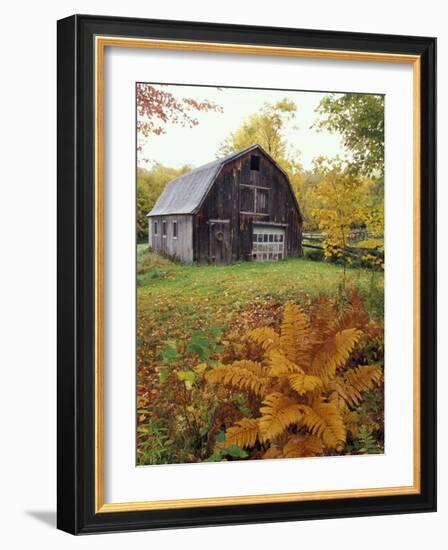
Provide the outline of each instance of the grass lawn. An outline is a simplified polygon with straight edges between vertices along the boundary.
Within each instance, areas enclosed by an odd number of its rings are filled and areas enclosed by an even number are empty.
[[[281,304],[288,300],[304,303],[310,298],[321,293],[337,295],[342,282],[343,272],[342,267],[331,263],[294,258],[276,262],[245,262],[224,266],[200,265],[185,265],[172,262],[152,251],[145,245],[139,245],[137,253],[137,278],[138,344],[139,354],[147,352],[163,342],[189,336],[192,332],[214,326],[219,326],[225,329],[235,314],[249,305],[254,308],[259,304]],[[373,316],[381,315],[383,296],[383,274],[360,268],[348,268],[346,278],[346,286],[358,288]]]

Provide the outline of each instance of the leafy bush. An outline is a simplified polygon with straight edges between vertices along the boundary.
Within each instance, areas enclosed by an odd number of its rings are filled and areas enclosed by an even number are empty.
[[[312,261],[324,261],[325,259],[324,249],[314,249],[304,247],[304,258]]]
[[[195,332],[189,339],[176,342],[167,342],[157,355],[158,391],[156,399],[139,398],[139,403],[147,406],[139,407],[138,442],[138,464],[164,463],[168,456],[171,463],[184,462],[195,462],[206,459],[208,434],[212,427],[215,412],[219,406],[215,393],[210,391],[204,382],[204,372],[218,363],[216,356],[223,348],[221,344],[222,334],[220,328],[212,328],[208,330]],[[160,462],[151,462],[158,458]]]
[[[149,419],[137,428],[137,435],[139,440],[138,453],[138,460],[141,465],[166,464],[171,462],[171,456],[174,442],[169,436],[167,428],[161,426],[160,422],[153,419]],[[140,415],[149,412],[144,410],[139,410]]]
[[[233,459],[242,459],[247,458],[248,454],[244,449],[239,446],[235,444],[231,444],[227,447],[228,446],[219,445],[225,441],[225,433],[221,431],[215,438],[215,443],[217,444],[215,448],[215,452],[209,457],[204,461],[207,462],[225,461]]]

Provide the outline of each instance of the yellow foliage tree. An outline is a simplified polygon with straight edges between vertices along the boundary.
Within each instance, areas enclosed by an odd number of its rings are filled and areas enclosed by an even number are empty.
[[[375,180],[355,175],[351,169],[349,164],[338,158],[331,160],[320,158],[315,163],[315,171],[321,179],[313,188],[310,200],[314,206],[311,210],[311,215],[325,236],[323,244],[326,257],[333,257],[341,259],[346,263],[350,264],[352,260],[351,254],[347,250],[354,238],[353,227],[365,227],[371,234],[382,238],[384,227],[384,205],[381,197],[381,201],[374,191]]]
[[[383,371],[380,364],[354,366],[349,364],[353,351],[364,334],[358,327],[366,325],[367,319],[355,300],[342,317],[335,314],[335,305],[327,298],[321,297],[312,304],[308,317],[299,305],[290,302],[285,305],[283,319],[279,332],[267,326],[250,331],[249,337],[260,349],[262,361],[236,361],[229,365],[220,364],[206,374],[207,381],[214,384],[223,384],[236,390],[250,393],[260,402],[259,416],[255,418],[243,418],[227,429],[225,440],[219,443],[217,447],[226,447],[233,444],[245,448],[252,448],[258,443],[263,453],[261,458],[270,458],[316,456],[342,453],[346,444],[348,430],[356,437],[358,428],[356,408],[362,400],[364,391],[372,388],[382,379]]]

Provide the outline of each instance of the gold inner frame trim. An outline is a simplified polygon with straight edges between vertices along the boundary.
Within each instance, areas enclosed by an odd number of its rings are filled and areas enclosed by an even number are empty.
[[[95,513],[103,513],[251,504],[290,502],[419,494],[421,482],[421,460],[420,453],[421,437],[420,414],[421,399],[420,378],[420,248],[421,244],[420,185],[421,146],[420,141],[420,113],[421,63],[420,56],[383,53],[312,49],[185,41],[127,38],[111,36],[95,36],[95,238],[95,466]],[[413,64],[413,163],[414,235],[413,296],[414,300],[413,399],[413,485],[409,486],[253,495],[134,502],[108,503],[104,502],[104,56],[106,47],[138,48],[248,55],[280,56],[319,59]]]

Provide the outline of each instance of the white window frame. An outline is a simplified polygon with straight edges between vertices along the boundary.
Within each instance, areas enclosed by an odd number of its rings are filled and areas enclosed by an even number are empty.
[[[276,261],[285,259],[286,255],[286,228],[284,227],[264,225],[260,226],[254,225],[252,241],[252,258],[256,261]]]

